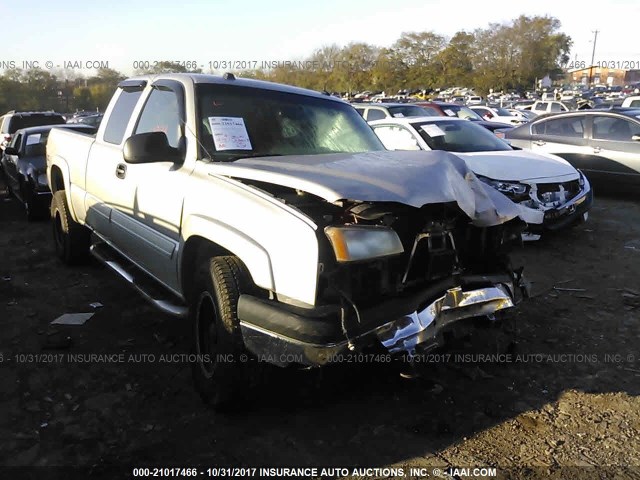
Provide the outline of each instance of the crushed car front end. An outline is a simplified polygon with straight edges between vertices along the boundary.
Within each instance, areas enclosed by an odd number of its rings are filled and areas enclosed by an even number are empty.
[[[520,217],[528,224],[527,233],[524,240],[537,239],[545,230],[555,231],[580,222],[586,221],[593,202],[593,191],[587,177],[581,172],[577,170],[578,177],[577,179],[550,181],[546,179],[538,180],[506,181],[480,177],[483,181],[495,188],[521,207]]]
[[[479,317],[493,317],[497,312],[514,307],[525,295],[523,278],[511,268],[508,252],[512,243],[519,239],[525,224],[518,217],[492,226],[475,226],[458,206],[452,203],[427,204],[419,208],[392,202],[341,201],[330,205],[308,193],[277,191],[278,197],[313,216],[318,225],[319,260],[316,304],[311,308],[292,305],[273,299],[242,294],[238,304],[238,315],[245,345],[253,353],[281,366],[293,363],[309,366],[328,364],[341,353],[382,347],[391,353],[409,354],[430,349],[443,343],[443,333],[461,320]]]

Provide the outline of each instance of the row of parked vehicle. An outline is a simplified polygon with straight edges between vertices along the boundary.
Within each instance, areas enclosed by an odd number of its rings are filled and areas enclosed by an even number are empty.
[[[416,117],[432,117],[434,123],[456,118],[468,120],[475,125],[484,127],[507,142],[500,142],[500,149],[520,149],[548,156],[554,160],[581,170],[590,178],[604,185],[621,184],[631,188],[640,184],[640,105],[634,106],[635,97],[630,97],[627,107],[571,111],[565,108],[562,112],[523,117],[520,124],[500,122],[509,112],[513,115],[527,110],[503,109],[480,106],[469,106],[440,102],[419,102],[403,104],[373,104],[353,103],[354,107],[371,125],[388,124],[413,124],[407,118],[417,122]],[[488,137],[486,147],[479,146],[477,138],[485,133],[465,125],[466,143],[460,144],[462,137],[443,143],[441,148],[451,151],[468,152],[470,148],[493,148],[494,138]],[[393,148],[415,149],[424,147],[421,140],[425,132],[409,128],[415,141],[405,134],[406,144],[394,144]],[[504,176],[513,175],[508,166],[504,165]],[[531,105],[536,107],[539,100]]]
[[[250,386],[255,357],[277,365],[306,368],[326,365],[348,352],[381,352],[408,357],[443,345],[449,332],[480,323],[508,321],[509,314],[527,293],[522,271],[511,266],[509,247],[548,228],[558,228],[585,219],[593,197],[588,178],[559,157],[513,147],[489,131],[483,120],[469,121],[445,105],[352,105],[332,96],[283,85],[226,76],[165,74],[127,79],[119,84],[97,132],[88,135],[77,126],[51,127],[45,144],[42,133],[29,143],[30,132],[15,133],[2,158],[26,158],[24,147],[42,143],[46,150],[46,182],[51,192],[50,214],[56,255],[67,265],[85,261],[90,254],[123,278],[161,311],[190,320],[196,361],[192,365],[194,384],[204,400],[218,407],[231,405]],[[593,133],[593,123],[585,122],[585,132]]]
[[[24,205],[26,215],[29,220],[48,218],[51,193],[46,178],[46,163],[45,156],[47,139],[52,128],[69,128],[88,134],[95,133],[103,115],[95,112],[77,112],[76,114],[64,115],[54,112],[21,112],[11,111],[0,117],[0,134],[2,138],[0,145],[0,171],[10,192]]]

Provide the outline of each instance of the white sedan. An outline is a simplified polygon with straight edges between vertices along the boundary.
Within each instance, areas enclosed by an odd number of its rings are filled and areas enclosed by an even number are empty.
[[[529,225],[525,240],[536,240],[544,230],[555,230],[587,220],[589,210],[593,201],[593,194],[587,178],[563,159],[555,155],[538,153],[513,147],[484,128],[459,118],[439,117],[414,117],[410,118],[389,118],[369,123],[386,148],[390,150],[443,150],[452,152],[464,159],[471,170],[482,180],[507,196],[520,207],[521,217]]]
[[[516,116],[509,112],[506,108],[496,107],[491,107],[483,105],[469,105],[470,108],[484,119],[490,121],[515,125],[519,125],[522,123],[526,123],[527,121]]]

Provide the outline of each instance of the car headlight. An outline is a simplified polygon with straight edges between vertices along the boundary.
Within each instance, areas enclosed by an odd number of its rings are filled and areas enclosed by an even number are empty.
[[[396,232],[389,228],[374,226],[343,226],[339,227],[325,227],[325,233],[333,248],[337,262],[348,262],[378,258],[402,253],[404,250],[403,246]]]
[[[491,186],[502,193],[511,198],[524,196],[524,195],[528,194],[529,189],[528,185],[517,182],[512,182],[489,179],[488,177],[478,176],[479,179],[485,183]]]

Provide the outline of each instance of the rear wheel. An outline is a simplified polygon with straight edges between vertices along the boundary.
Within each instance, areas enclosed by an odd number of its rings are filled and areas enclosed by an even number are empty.
[[[204,401],[217,409],[231,408],[241,400],[249,384],[248,367],[249,357],[244,347],[237,312],[238,299],[241,293],[246,293],[252,289],[253,284],[246,268],[238,258],[233,256],[220,256],[211,258],[204,262],[197,274],[194,293],[190,302],[190,315],[194,330],[194,349],[197,361],[191,363],[195,387]]]
[[[65,264],[73,265],[82,263],[88,259],[90,240],[90,231],[85,227],[74,221],[70,214],[64,190],[59,190],[53,196],[50,212],[51,212],[52,223],[54,242],[56,254]]]

